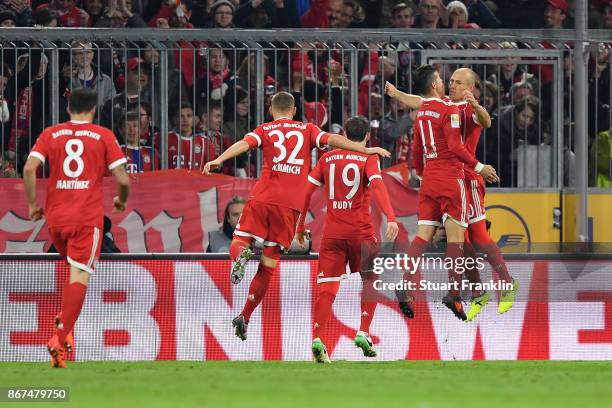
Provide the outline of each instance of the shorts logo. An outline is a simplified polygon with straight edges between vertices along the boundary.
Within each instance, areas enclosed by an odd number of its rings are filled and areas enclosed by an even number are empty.
[[[451,127],[454,128],[460,128],[460,118],[458,114],[452,114],[450,115],[451,123]]]

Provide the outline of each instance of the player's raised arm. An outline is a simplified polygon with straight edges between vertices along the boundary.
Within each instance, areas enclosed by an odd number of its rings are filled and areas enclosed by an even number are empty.
[[[224,162],[245,153],[256,146],[251,146],[251,143],[246,140],[246,137],[245,139],[238,141],[231,146],[226,150],[218,157],[216,159],[206,163],[204,166],[203,171],[204,174],[209,175],[211,171],[220,168]]]
[[[413,109],[419,109],[422,103],[422,97],[418,95],[408,94],[398,90],[394,85],[387,81],[385,84],[385,93],[389,95],[391,98],[396,99]]]
[[[36,174],[39,166],[44,163],[36,156],[30,155],[28,158],[23,170],[23,178],[28,204],[29,219],[33,221],[39,221],[43,216],[43,210],[38,206],[36,196]]]
[[[330,134],[330,135],[327,141],[327,144],[334,147],[351,151],[359,152],[367,154],[377,154],[383,157],[387,158],[391,156],[390,152],[383,148],[377,147],[366,147],[359,143],[350,140],[343,136],[336,134]]]

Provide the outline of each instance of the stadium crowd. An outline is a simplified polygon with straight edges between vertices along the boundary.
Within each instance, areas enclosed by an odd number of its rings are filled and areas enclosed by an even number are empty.
[[[168,53],[168,112],[162,112],[162,81],[159,48],[145,41],[126,46],[110,43],[74,41],[60,51],[60,95],[53,95],[48,67],[49,55],[35,43],[16,48],[4,47],[0,67],[1,177],[17,177],[34,142],[42,129],[51,123],[49,98],[59,105],[60,121],[68,119],[65,109],[71,91],[82,86],[98,90],[98,122],[114,130],[126,152],[129,172],[139,172],[160,169],[162,137],[167,147],[168,168],[199,168],[257,125],[254,112],[256,92],[255,54],[227,43],[198,43],[183,41],[165,44],[174,51]],[[35,27],[185,28],[394,28],[407,30],[422,28],[456,28],[474,30],[482,28],[572,28],[573,2],[564,0],[467,0],[459,1],[425,0],[256,0],[235,2],[231,0],[202,1],[182,0],[56,0],[50,1],[0,0],[0,27]],[[506,64],[472,66],[481,77],[476,95],[493,117],[493,125],[479,147],[479,158],[499,169],[502,187],[522,186],[517,169],[523,147],[552,145],[553,74],[551,65],[539,65],[515,58]],[[265,105],[274,91],[285,90],[293,92],[298,110],[297,117],[333,132],[339,131],[348,115],[349,64],[343,53],[318,44],[294,44],[283,52],[266,53],[264,60]],[[359,53],[358,113],[369,117],[373,130],[372,143],[386,148],[394,154],[383,162],[384,166],[411,161],[410,143],[414,112],[383,94],[384,83],[388,80],[404,90],[411,91],[411,71],[420,64],[418,53],[403,44],[377,44]],[[610,115],[610,50],[604,47],[589,57],[589,144],[592,156],[591,185],[610,187],[612,177]],[[573,152],[572,123],[572,60],[568,51],[565,58],[564,115],[567,121],[559,140],[564,140],[566,168],[571,168]],[[612,29],[612,0],[589,0],[589,27]],[[254,158],[246,155],[223,167],[222,172],[241,177],[256,176]],[[524,43],[508,42],[457,42],[453,48],[525,48]],[[168,114],[170,133],[160,136],[160,117]],[[439,66],[445,80],[457,66],[448,64]],[[565,44],[542,43],[541,48],[564,48]],[[569,171],[564,184],[572,185]],[[543,152],[552,159],[552,148]]]

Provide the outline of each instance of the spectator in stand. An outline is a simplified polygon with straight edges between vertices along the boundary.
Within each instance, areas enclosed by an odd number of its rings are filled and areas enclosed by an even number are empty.
[[[245,8],[247,12],[250,7],[251,11],[247,13],[246,18],[240,18],[238,16],[234,19],[237,26],[247,28],[293,28],[300,27],[300,23],[296,5],[293,0],[265,0],[260,3],[260,0],[250,1],[252,0],[242,0],[240,6],[236,12],[237,14],[242,13],[242,9]]]
[[[82,4],[83,4],[83,8],[89,15],[91,19],[93,26],[96,26],[97,21],[104,15],[104,4],[103,0],[84,0]]]
[[[248,92],[241,88],[237,87],[234,89],[230,89],[226,94],[224,100],[224,122],[223,131],[229,138],[232,143],[242,139],[252,128],[250,121],[250,104]],[[249,164],[249,154],[246,153],[235,158],[236,177],[246,177],[251,174],[251,167]]]
[[[310,9],[303,14],[301,18],[301,24],[303,28],[338,28],[341,24],[340,20],[344,5],[343,0],[313,0],[311,3]]]
[[[544,11],[543,17],[544,19],[544,27],[551,29],[560,29],[564,28],[564,23],[567,17],[568,8],[568,4],[566,0],[547,0],[547,5]]]
[[[412,136],[412,129],[414,117],[409,108],[397,99],[388,97],[386,94],[385,99],[387,102],[388,110],[384,117],[380,138],[381,146],[392,153],[391,158],[383,158],[381,163],[384,168],[397,163],[409,161],[409,153]]]
[[[525,98],[529,96],[534,96],[534,88],[532,84],[527,80],[525,79],[512,85],[507,101],[508,103],[513,104],[517,104]]]
[[[208,106],[204,103],[200,105],[199,121],[198,130],[212,145],[214,150],[214,158],[218,157],[222,152],[229,148],[231,144],[228,136],[223,134],[222,130],[223,120],[223,113],[220,101],[209,101]],[[233,174],[233,169],[230,165],[231,163],[224,164],[221,171],[226,174]]]
[[[239,196],[234,196],[229,202],[226,207],[224,213],[223,225],[219,230],[209,233],[209,244],[206,251],[208,253],[228,253],[233,236],[234,231],[242,213],[246,203],[245,199]]]
[[[391,28],[400,28],[407,29],[413,27],[415,20],[415,5],[411,2],[403,2],[395,5],[392,10],[391,19]]]
[[[8,85],[12,76],[12,71],[7,63],[0,64],[0,137],[1,140],[0,145],[0,153],[4,153],[6,149],[5,141],[9,141],[11,113],[8,106],[12,105],[10,100],[6,94]],[[1,160],[1,154],[0,156],[0,162]]]
[[[98,70],[93,63],[94,57],[94,49],[92,43],[87,41],[85,42],[74,41],[71,43],[72,59],[73,66],[68,65],[65,67],[63,79],[64,83],[60,83],[60,89],[64,90],[63,95],[60,96],[60,122],[68,121],[68,115],[66,109],[68,105],[68,98],[74,89],[83,88],[88,88],[96,91],[98,98],[98,109],[102,109],[105,103],[113,98],[116,93],[114,85],[110,77]]]
[[[7,89],[9,93],[9,99],[14,102],[14,107],[10,110],[14,113],[11,122],[7,151],[7,158],[13,162],[19,175],[29,152],[37,137],[50,122],[50,115],[48,110],[52,105],[48,98],[51,86],[47,73],[48,57],[39,49],[30,49],[19,56],[16,64],[18,68],[17,73],[11,77]]]
[[[420,28],[443,28],[447,26],[447,16],[446,9],[441,0],[421,0],[419,4],[419,14],[416,18],[414,26]]]
[[[482,83],[481,102],[482,106],[488,111],[491,116],[497,109],[500,95],[498,86],[493,82],[487,80]]]
[[[216,0],[211,7],[211,18],[206,25],[207,28],[231,28],[235,27],[234,20],[235,4],[228,0]],[[256,7],[263,2],[260,0],[256,0]]]
[[[49,8],[44,8],[35,13],[35,26],[42,28],[54,28],[58,27],[59,19],[57,13]]]
[[[216,158],[213,143],[202,134],[196,131],[198,124],[198,118],[194,113],[192,105],[184,103],[181,107],[178,119],[178,128],[168,133],[168,164],[169,168],[180,168],[200,171],[205,163]]]
[[[384,85],[386,81],[391,81],[396,72],[396,63],[395,59],[388,56],[378,57],[376,53],[371,53],[371,60],[364,68],[364,72],[360,81],[359,86],[358,106],[360,115],[368,116],[372,119],[370,113],[370,101],[373,94],[381,95],[384,94]],[[369,75],[368,72],[374,72]]]
[[[452,1],[446,6],[446,10],[448,15],[449,21],[449,28],[457,29],[458,28],[463,28],[468,22],[468,12],[467,8],[463,2],[457,0],[456,1]]]
[[[6,22],[9,16],[16,24],[12,26],[25,27],[31,27],[33,24],[33,15],[30,3],[28,0],[3,0],[0,4],[0,15],[3,15]],[[4,15],[5,12],[13,13]],[[2,27],[8,27],[7,25]]]
[[[226,94],[229,86],[228,82],[230,78],[229,61],[225,51],[221,48],[216,47],[208,49],[208,53],[204,55],[208,62],[205,74],[196,81],[196,99],[206,99],[210,94],[210,98],[214,100],[222,100]]]
[[[13,28],[17,26],[16,21],[17,23],[17,17],[14,12],[13,12],[9,10],[3,10],[5,11],[0,11],[0,28]]]
[[[140,173],[147,171],[159,170],[159,157],[157,152],[154,148],[147,146],[141,146],[140,139],[141,130],[140,127],[140,116],[138,112],[128,112],[120,120],[118,129],[120,137],[125,141],[121,147],[125,154],[127,160],[126,171],[131,174]]]
[[[45,8],[49,8],[53,10],[58,14],[60,27],[91,27],[91,21],[89,15],[82,9],[76,6],[76,0],[52,0],[51,2],[39,5],[36,9],[37,12]]]
[[[515,104],[499,108],[497,114],[492,116],[492,127],[487,136],[487,152],[485,158],[486,162],[497,169],[500,179],[500,187],[512,187],[517,185],[516,150],[520,145],[536,145],[541,142],[538,128],[538,121],[539,103],[538,99],[532,96],[527,96]]]
[[[132,13],[131,8],[132,4],[131,0],[108,0],[109,2],[106,10],[103,15],[98,17],[94,27],[102,28],[106,27],[113,28],[124,28],[128,27],[133,28],[143,28],[148,26],[143,19],[137,14]]]
[[[127,113],[133,112],[139,114],[140,122],[139,128],[140,132],[139,140],[141,145],[145,145],[150,146],[157,150],[159,149],[161,141],[160,139],[160,135],[151,122],[151,107],[148,103],[140,102],[141,103],[128,104],[127,109]]]
[[[136,57],[132,57],[127,61],[126,68],[126,81],[125,90],[117,95],[112,99],[106,102],[102,110],[101,123],[104,126],[111,129],[115,129],[119,119],[123,116],[126,106],[130,104],[146,103],[151,104],[149,81],[149,70],[143,59]]]

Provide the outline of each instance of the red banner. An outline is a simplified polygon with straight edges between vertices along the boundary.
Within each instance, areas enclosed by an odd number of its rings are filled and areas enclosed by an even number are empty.
[[[91,281],[82,314],[75,328],[76,352],[69,358],[79,360],[309,360],[313,320],[312,310],[317,294],[317,261],[282,260],[277,270],[265,299],[253,315],[248,330],[248,339],[244,343],[234,336],[231,320],[241,311],[257,262],[250,262],[242,285],[232,285],[228,277],[229,261],[205,260],[129,261],[129,260],[100,261]],[[376,360],[419,359],[427,360],[482,359],[552,359],[557,360],[612,359],[612,282],[610,261],[512,261],[507,264],[522,288],[515,306],[507,314],[498,315],[496,295],[474,322],[467,323],[458,320],[438,302],[421,300],[415,306],[415,319],[408,320],[400,314],[393,299],[383,300],[377,307],[370,331],[379,354]],[[45,345],[52,332],[52,317],[59,310],[61,291],[68,270],[62,261],[9,261],[0,259],[0,308],[3,312],[0,328],[0,361],[43,361],[48,359]],[[356,274],[341,284],[324,340],[334,359],[360,360],[365,358],[351,342],[359,328],[361,281]],[[422,274],[424,279],[434,278],[433,273],[445,276],[443,271],[432,271]]]
[[[116,194],[114,178],[106,178],[104,184],[104,199],[105,213],[113,222],[112,234],[120,250],[133,253],[156,252],[176,253],[181,252],[204,252],[208,245],[208,233],[217,230],[222,224],[226,204],[235,194],[247,198],[256,181],[252,179],[241,179],[220,175],[204,176],[199,173],[182,170],[169,170],[157,172],[143,173],[132,177],[131,192],[126,212],[119,214],[112,213],[112,199]],[[38,222],[28,221],[27,204],[21,180],[3,179],[0,188],[0,252],[45,252],[50,245],[44,219]],[[416,191],[406,188],[403,183],[401,167],[385,173],[384,179],[391,196],[393,205],[402,227],[399,241],[407,241],[407,231],[413,231],[416,225],[417,195]],[[308,222],[315,239],[313,248],[317,249],[323,224],[325,201],[321,190],[313,196]],[[38,180],[38,195],[39,205],[43,206],[46,193],[46,179]],[[381,223],[381,212],[375,207],[372,214],[378,230]]]

